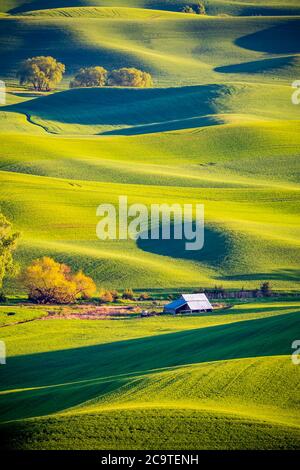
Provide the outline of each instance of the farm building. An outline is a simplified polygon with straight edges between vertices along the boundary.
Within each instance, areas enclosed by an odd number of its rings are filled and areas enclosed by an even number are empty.
[[[164,313],[172,313],[174,314],[181,313],[209,312],[213,310],[213,308],[205,294],[197,294],[182,294],[180,298],[164,306]]]

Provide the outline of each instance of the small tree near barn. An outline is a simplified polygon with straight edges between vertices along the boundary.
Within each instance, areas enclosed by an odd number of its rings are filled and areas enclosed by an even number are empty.
[[[261,292],[264,297],[270,297],[272,295],[272,291],[270,283],[267,281],[266,281],[262,283],[260,289]]]
[[[122,295],[122,298],[128,300],[134,300],[134,294],[132,289],[130,288],[126,288],[128,289],[125,289]]]
[[[95,293],[96,287],[93,280],[81,271],[75,274],[72,274],[70,267],[64,264],[57,262],[48,256],[35,260],[27,268],[23,276],[24,283],[28,291],[28,296],[31,301],[39,303],[57,303],[59,304],[72,303],[79,299],[88,299]]]
[[[99,298],[102,304],[103,303],[110,303],[114,301],[112,293],[108,290],[105,290],[101,292]]]

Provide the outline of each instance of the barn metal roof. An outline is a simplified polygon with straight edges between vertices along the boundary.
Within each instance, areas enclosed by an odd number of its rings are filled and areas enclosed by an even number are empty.
[[[204,293],[197,293],[195,294],[182,294],[181,297],[186,301],[209,301]]]
[[[176,309],[186,304],[190,310],[207,310],[212,309],[212,306],[207,298],[205,294],[182,294],[180,298],[173,301],[165,306],[165,309],[169,309],[171,310]]]

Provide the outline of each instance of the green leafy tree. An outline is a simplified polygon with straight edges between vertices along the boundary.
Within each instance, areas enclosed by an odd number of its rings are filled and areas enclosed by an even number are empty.
[[[215,285],[215,286],[212,293],[213,293],[214,296],[220,297],[224,297],[225,295],[225,291],[222,285]]]
[[[19,232],[14,232],[11,224],[1,212],[0,215],[0,288],[2,287],[4,278],[7,277],[11,277],[17,274],[18,270],[18,266],[15,262],[13,258],[13,254],[17,246],[17,242],[20,235]]]
[[[196,13],[200,15],[206,15],[206,9],[204,4],[200,2],[199,2],[196,8]]]
[[[108,82],[107,82],[109,86],[137,87],[144,88],[153,86],[153,81],[151,75],[148,73],[135,68],[119,68],[121,69],[114,70],[110,72],[108,78]]]
[[[261,292],[264,297],[270,297],[272,292],[270,283],[268,281],[261,283],[260,290]]]
[[[125,289],[122,295],[122,298],[128,300],[134,300],[134,294],[132,289],[128,288],[126,289]]]
[[[18,77],[21,85],[31,84],[36,91],[51,91],[57,84],[61,82],[65,69],[64,64],[56,61],[56,59],[50,56],[38,56],[29,58],[23,61],[17,73],[17,77]]]
[[[100,66],[81,68],[74,78],[70,83],[70,88],[83,87],[101,87],[105,85],[107,80],[107,70]]]
[[[253,297],[256,298],[259,296],[260,290],[258,289],[253,289],[252,292]]]
[[[182,8],[181,12],[186,13],[192,14],[196,14],[196,12],[191,6],[187,5],[186,5]]]
[[[206,291],[206,289],[202,287],[197,288],[194,292],[195,293],[205,293]]]

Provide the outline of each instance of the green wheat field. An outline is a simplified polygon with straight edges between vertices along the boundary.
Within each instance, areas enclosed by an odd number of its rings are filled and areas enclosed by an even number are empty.
[[[182,292],[221,284],[226,289],[254,289],[267,280],[277,292],[296,294],[300,287],[300,194],[299,190],[300,106],[292,103],[292,82],[300,78],[300,0],[205,0],[207,15],[184,14],[180,9],[189,2],[179,0],[2,0],[0,6],[0,78],[7,86],[7,103],[0,106],[1,147],[0,170],[0,208],[21,234],[16,257],[22,269],[39,256],[49,256],[91,276],[99,287]],[[291,343],[300,337],[300,300],[282,296],[278,298],[256,299],[204,314],[99,321],[63,319],[44,320],[51,307],[22,305],[0,306],[0,338],[7,346],[7,364],[0,367],[0,443],[7,449],[300,449],[300,367],[291,362]],[[129,203],[205,204],[205,242],[203,250],[187,252],[174,240],[169,243],[141,243],[133,240],[101,241],[96,238],[96,207],[102,203],[117,203],[119,195],[127,195]],[[96,65],[107,68],[134,67],[152,73],[154,88],[68,88],[69,82],[79,68]],[[65,77],[54,93],[41,93],[20,86],[15,74],[22,59],[49,54],[66,65]],[[5,286],[13,297],[25,295],[18,277]]]

